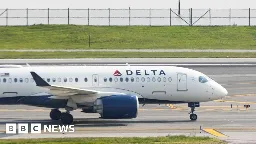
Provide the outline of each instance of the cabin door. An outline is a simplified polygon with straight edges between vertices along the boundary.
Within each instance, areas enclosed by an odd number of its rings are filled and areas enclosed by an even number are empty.
[[[92,77],[92,85],[94,86],[98,86],[99,84],[99,78],[98,74],[93,74]]]
[[[178,73],[177,76],[177,91],[187,91],[187,74],[182,73]]]

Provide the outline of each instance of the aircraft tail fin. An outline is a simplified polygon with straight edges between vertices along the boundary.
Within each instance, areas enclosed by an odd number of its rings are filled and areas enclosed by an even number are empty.
[[[44,80],[36,73],[34,72],[30,72],[33,78],[34,79],[37,86],[42,86],[40,87],[48,86],[52,86],[49,84]]]

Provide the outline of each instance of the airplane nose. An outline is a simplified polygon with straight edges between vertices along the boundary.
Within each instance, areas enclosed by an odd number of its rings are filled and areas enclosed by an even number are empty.
[[[215,95],[214,93],[216,99],[220,99],[223,98],[228,95],[228,92],[224,87],[217,83],[215,83],[215,91],[214,89],[215,93],[214,91]]]
[[[225,88],[220,85],[219,86],[219,90],[217,91],[219,91],[217,96],[220,98],[225,98],[223,97],[227,96],[228,92]]]
[[[223,86],[221,92],[223,96],[223,97],[227,96],[228,92]]]

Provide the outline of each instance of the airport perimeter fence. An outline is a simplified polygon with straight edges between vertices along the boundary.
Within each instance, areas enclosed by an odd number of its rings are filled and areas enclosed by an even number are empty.
[[[0,26],[16,26],[21,25],[26,26],[38,24],[64,24],[87,25],[116,26],[130,26],[134,25],[157,26],[223,26],[227,25],[231,26],[233,25],[242,26],[252,26],[256,25],[256,9],[191,9],[156,9],[130,9],[132,8],[124,9],[68,9],[51,9],[0,9]]]

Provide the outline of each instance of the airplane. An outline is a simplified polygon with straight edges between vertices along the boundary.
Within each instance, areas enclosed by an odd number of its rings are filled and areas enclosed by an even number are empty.
[[[221,99],[228,94],[227,90],[208,76],[198,71],[188,68],[172,66],[128,65],[96,65],[74,66],[31,66],[9,65],[0,66],[0,105],[11,105],[20,104],[41,107],[51,108],[50,117],[53,120],[59,120],[64,124],[73,124],[73,117],[70,112],[77,109],[81,109],[81,112],[88,113],[99,113],[101,119],[130,119],[138,117],[139,104],[174,104],[187,103],[190,108],[190,119],[193,121],[197,120],[197,116],[194,112],[196,107],[200,107],[200,102],[206,102]],[[65,112],[60,111],[61,108],[65,108]]]

